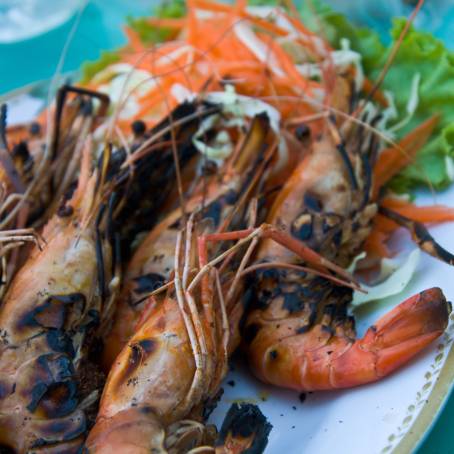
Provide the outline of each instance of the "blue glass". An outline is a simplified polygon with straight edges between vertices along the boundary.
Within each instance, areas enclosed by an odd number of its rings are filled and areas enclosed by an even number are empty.
[[[91,0],[81,15],[79,26],[69,47],[63,70],[65,72],[78,69],[84,61],[97,59],[102,50],[115,48],[123,44],[125,39],[122,29],[126,15],[141,15],[150,13],[155,2],[151,0],[136,0],[129,2],[118,0]],[[10,44],[0,44],[0,94],[4,93],[32,82],[51,78],[54,73],[67,37],[75,20],[75,16],[71,20],[53,30],[34,38]]]

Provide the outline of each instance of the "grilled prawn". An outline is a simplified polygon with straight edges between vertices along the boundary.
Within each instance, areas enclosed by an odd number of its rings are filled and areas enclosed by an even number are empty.
[[[200,431],[198,421],[204,404],[215,398],[227,366],[227,347],[229,328],[223,301],[215,292],[191,294],[190,283],[194,277],[192,271],[197,262],[193,245],[196,239],[190,221],[185,236],[185,248],[182,234],[178,235],[174,267],[175,271],[174,286],[130,338],[126,347],[120,352],[111,368],[101,400],[97,421],[86,442],[86,447],[90,453],[110,453],[114,445],[122,452],[186,452],[199,442]]]
[[[89,453],[108,453],[115,446],[120,452],[187,452],[200,442],[199,420],[203,420],[204,409],[217,398],[220,384],[226,373],[229,354],[237,339],[229,334],[237,329],[238,318],[228,316],[230,303],[235,300],[241,288],[236,277],[241,274],[248,260],[250,248],[262,233],[268,231],[263,227],[245,231],[208,234],[193,225],[194,216],[190,216],[186,230],[177,237],[174,268],[174,281],[163,299],[157,303],[135,332],[113,363],[102,395],[97,421],[86,442],[86,447]],[[208,262],[208,244],[215,240],[232,239],[244,237],[233,246],[217,256],[212,261]],[[321,257],[314,253],[310,256],[304,253],[304,245],[302,249],[292,248],[316,265],[320,265]],[[243,248],[249,241],[249,246],[240,263],[232,259],[232,254]],[[220,277],[218,265],[228,259],[228,266]],[[231,270],[238,270],[232,277]],[[277,233],[270,227],[269,232]]]
[[[109,105],[109,98],[104,94],[71,86],[63,86],[58,92],[54,109],[48,113],[53,120],[49,126],[41,122],[34,122],[29,125],[12,127],[2,133],[0,160],[0,183],[4,189],[6,198],[1,211],[3,227],[12,225],[21,208],[28,213],[20,218],[18,223],[42,226],[58,210],[62,196],[68,192],[76,180],[81,158],[83,140],[96,126],[106,113]],[[6,128],[6,107],[3,106],[2,117],[3,128]],[[95,100],[100,103],[99,108],[95,107]],[[76,95],[68,101],[69,94]],[[49,127],[49,143],[47,131]]]
[[[109,237],[104,233],[107,225],[106,210],[102,208],[102,200],[97,192],[101,180],[95,175],[89,177],[90,154],[86,150],[84,168],[81,173],[77,190],[67,205],[64,215],[55,215],[45,227],[43,234],[46,243],[42,250],[36,248],[15,277],[6,295],[0,313],[1,338],[0,359],[2,374],[0,385],[0,446],[19,452],[75,452],[82,442],[87,423],[83,401],[87,404],[91,397],[79,386],[87,347],[86,338],[109,318],[119,279],[112,275],[112,251]]]
[[[210,176],[194,196],[187,201],[185,209],[187,215],[194,213],[199,222],[209,222],[215,230],[243,228],[242,221],[244,214],[245,203],[252,198],[254,187],[259,186],[267,161],[265,148],[271,149],[273,140],[266,115],[258,115],[252,120],[250,129],[239,152],[224,164],[220,172]],[[107,371],[117,355],[133,334],[139,320],[145,317],[143,313],[145,307],[153,308],[159,295],[149,299],[145,296],[172,278],[175,242],[183,221],[181,211],[177,210],[170,214],[146,236],[130,261],[126,271],[122,290],[117,305],[113,327],[105,340],[104,365]]]
[[[377,380],[397,369],[444,332],[451,308],[440,289],[435,288],[424,291],[402,303],[371,326],[363,338],[357,340],[353,319],[346,310],[353,294],[351,289],[337,286],[322,277],[290,268],[299,263],[298,258],[288,250],[271,241],[264,241],[259,247],[256,260],[264,268],[256,270],[254,288],[251,294],[253,305],[243,332],[244,345],[253,373],[265,382],[302,391],[351,387]],[[348,120],[339,126],[340,119],[330,118],[324,123],[325,131],[308,142],[310,149],[282,189],[270,211],[268,220],[340,266],[346,267],[358,252],[371,231],[372,223],[378,211],[411,230],[416,241],[423,250],[449,263],[454,263],[453,256],[436,244],[423,225],[382,207],[377,184],[373,178],[378,143],[371,131]],[[391,168],[388,176],[379,183],[384,183],[396,170]]]
[[[161,130],[155,132],[131,160],[117,160],[119,150],[107,145],[98,161],[95,157],[90,134],[86,140],[76,192],[49,221],[42,233],[44,246],[35,248],[13,280],[0,309],[1,342],[0,351],[0,367],[3,373],[0,382],[0,445],[18,452],[38,451],[53,452],[77,452],[87,432],[86,410],[96,401],[96,390],[103,378],[87,357],[94,338],[103,336],[111,320],[120,280],[119,243],[120,238],[115,216],[124,213],[125,206],[140,211],[144,205],[142,200],[132,200],[140,183],[141,172],[135,172],[139,164],[158,173],[169,172],[167,158],[173,154],[167,143],[161,140],[173,125],[165,125],[165,119]],[[185,121],[199,123],[198,113],[203,119],[203,112],[194,113],[198,107],[194,105],[192,114],[180,120],[180,127]],[[132,216],[121,225],[127,232],[134,220]],[[93,175],[89,177],[92,161],[99,163]],[[177,148],[177,156],[182,152]]]

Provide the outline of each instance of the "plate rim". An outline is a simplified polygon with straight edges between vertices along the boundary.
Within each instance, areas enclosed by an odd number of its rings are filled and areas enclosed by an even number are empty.
[[[435,424],[440,417],[447,404],[449,397],[454,392],[454,344],[451,343],[448,354],[440,371],[433,387],[426,399],[426,403],[420,411],[402,438],[392,450],[392,454],[405,454],[417,451],[432,431]]]

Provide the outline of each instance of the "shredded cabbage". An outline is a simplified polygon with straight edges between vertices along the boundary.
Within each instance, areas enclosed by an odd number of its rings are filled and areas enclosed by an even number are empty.
[[[272,106],[258,99],[242,95],[237,94],[233,86],[226,84],[224,92],[211,92],[206,94],[204,99],[209,102],[215,104],[222,105],[222,115],[213,115],[203,120],[200,125],[198,130],[193,137],[193,144],[201,153],[206,155],[208,158],[218,162],[226,158],[233,150],[233,146],[227,134],[218,136],[208,145],[203,141],[205,133],[216,126],[222,128],[235,126],[240,127],[245,125],[247,118],[252,118],[257,115],[262,113],[266,113],[270,122],[270,126],[279,137],[281,114]],[[286,150],[287,152],[285,141],[281,140],[279,144],[279,150],[285,160]]]
[[[142,70],[134,69],[131,64],[119,63],[110,66],[96,75],[96,80],[105,81],[105,83],[98,88],[102,92],[108,94],[113,104],[125,101],[124,105],[120,112],[120,119],[128,119],[136,115],[140,111],[139,99],[156,86],[156,82],[149,72]]]
[[[398,294],[404,290],[411,280],[418,266],[421,254],[419,249],[415,249],[410,253],[402,264],[398,261],[394,259],[383,259],[381,263],[381,278],[385,275],[389,277],[377,285],[373,286],[362,285],[363,289],[367,291],[367,294],[355,291],[353,295],[352,306],[357,307],[369,302],[386,298]]]

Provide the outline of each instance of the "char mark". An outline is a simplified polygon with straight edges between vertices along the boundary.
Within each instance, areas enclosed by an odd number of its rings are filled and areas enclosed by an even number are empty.
[[[133,279],[137,284],[134,290],[137,294],[147,293],[151,292],[159,288],[164,285],[166,281],[165,277],[160,274],[156,273],[148,273]]]
[[[78,310],[76,311],[81,314],[84,309],[86,300],[84,295],[80,293],[73,293],[66,295],[55,295],[48,298],[40,305],[22,315],[17,322],[17,330],[20,331],[27,327],[35,327],[39,326],[48,329],[63,329],[66,323],[67,315],[68,314],[67,307],[70,305],[74,307],[70,311]]]
[[[223,423],[215,446],[222,446],[229,438],[251,440],[249,445],[242,452],[246,454],[260,454],[264,452],[268,442],[268,437],[271,430],[272,426],[261,412],[258,406],[250,404],[233,404],[229,410]]]
[[[32,388],[30,394],[30,401],[26,408],[33,413],[38,411],[49,418],[57,418],[67,415],[76,409],[78,403],[77,394],[77,383],[75,379],[75,373],[73,365],[70,359],[63,355],[49,354],[39,356],[36,362],[32,372],[31,382],[36,384]]]
[[[358,184],[353,166],[344,144],[345,143],[341,142],[340,143],[336,145],[336,147],[346,167],[350,183],[353,189],[356,190],[358,189]]]

